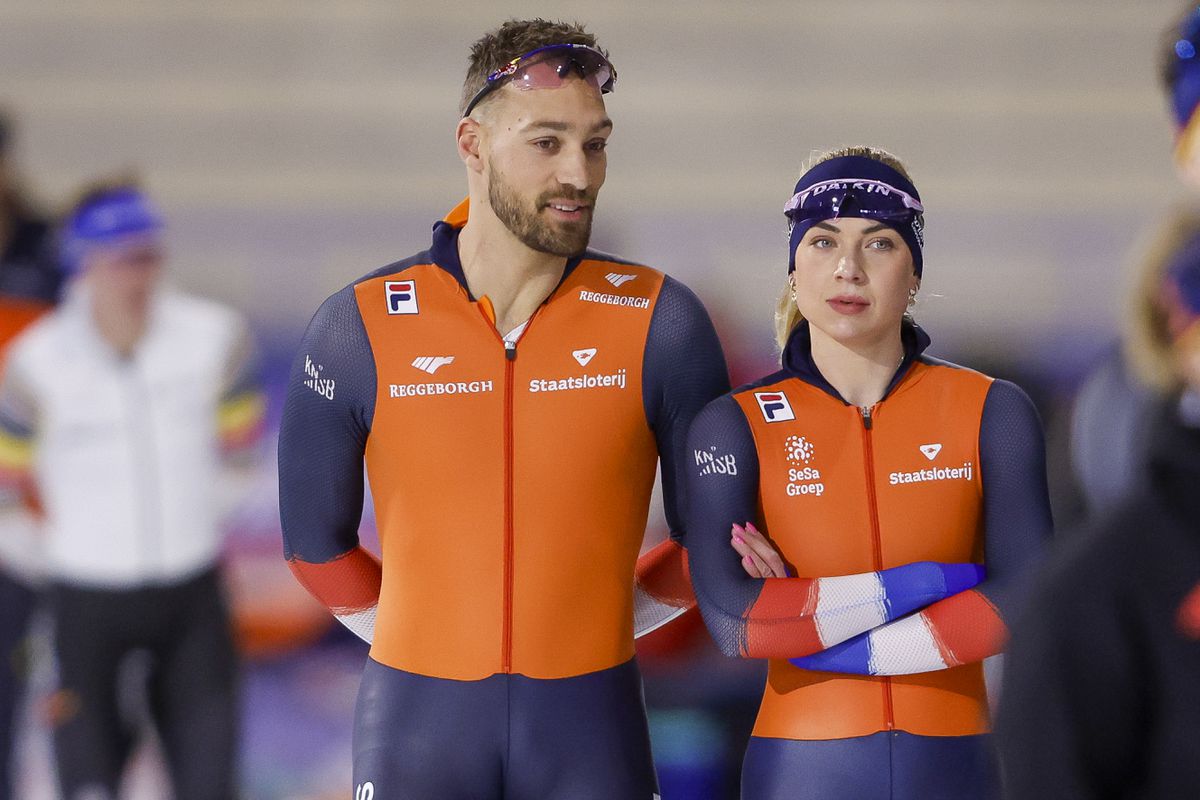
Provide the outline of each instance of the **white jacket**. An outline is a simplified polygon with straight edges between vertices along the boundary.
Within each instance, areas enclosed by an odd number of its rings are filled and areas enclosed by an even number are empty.
[[[132,356],[124,359],[101,338],[93,323],[86,285],[74,285],[63,304],[16,337],[9,352],[3,388],[7,415],[27,427],[33,438],[33,476],[44,510],[46,573],[53,580],[102,588],[121,588],[173,582],[215,563],[221,545],[218,506],[219,467],[218,408],[223,397],[239,376],[246,347],[246,327],[238,315],[226,307],[164,288],[155,299],[147,330]]]

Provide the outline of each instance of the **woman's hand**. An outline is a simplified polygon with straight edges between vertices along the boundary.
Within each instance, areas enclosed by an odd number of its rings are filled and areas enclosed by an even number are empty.
[[[752,523],[747,522],[745,527],[733,524],[731,534],[731,546],[740,555],[743,568],[752,578],[783,578],[790,577],[787,568],[775,547]]]

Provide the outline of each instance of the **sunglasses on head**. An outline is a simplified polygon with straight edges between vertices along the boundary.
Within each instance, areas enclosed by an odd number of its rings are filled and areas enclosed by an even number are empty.
[[[612,92],[616,79],[616,72],[608,58],[598,49],[583,44],[556,44],[542,47],[516,57],[505,66],[489,75],[484,85],[469,102],[464,112],[464,118],[489,94],[507,82],[521,90],[559,87],[573,74],[581,78],[603,93]]]
[[[785,213],[793,225],[805,220],[821,220],[845,216],[856,216],[893,221],[907,220],[923,214],[923,206],[920,201],[900,189],[879,181],[860,179],[835,179],[815,184],[793,195],[785,205]]]

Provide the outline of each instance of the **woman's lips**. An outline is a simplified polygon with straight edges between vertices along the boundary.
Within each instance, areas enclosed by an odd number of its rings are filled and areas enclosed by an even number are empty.
[[[832,309],[841,314],[848,315],[854,315],[862,313],[869,307],[870,303],[866,299],[859,296],[851,295],[841,295],[828,299],[827,303]]]

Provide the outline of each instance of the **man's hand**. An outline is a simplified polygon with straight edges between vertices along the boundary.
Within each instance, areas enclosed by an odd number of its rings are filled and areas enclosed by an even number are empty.
[[[731,546],[741,557],[742,566],[749,576],[756,578],[785,578],[789,576],[786,566],[773,544],[748,521],[744,527],[734,523],[731,533]]]

